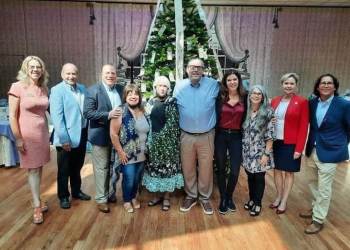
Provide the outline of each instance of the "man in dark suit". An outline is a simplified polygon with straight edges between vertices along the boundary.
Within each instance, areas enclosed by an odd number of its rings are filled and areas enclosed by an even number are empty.
[[[316,182],[311,184],[314,199],[312,209],[302,213],[300,213],[300,217],[307,218],[312,218],[312,222],[305,230],[305,234],[315,234],[322,230],[324,221],[328,213],[331,197],[333,180],[338,163],[345,161],[349,158],[347,145],[349,140],[350,116],[350,102],[338,96],[339,82],[332,74],[326,74],[319,77],[316,81],[314,88],[314,94],[316,97],[310,101],[310,129],[309,136],[306,148],[306,155],[308,156],[307,165],[313,168],[315,176]]]
[[[58,169],[57,180],[58,192],[57,194],[60,201],[60,207],[67,210],[71,205],[69,200],[70,194],[68,188],[68,182],[70,182],[71,189],[73,198],[83,200],[89,200],[92,198],[81,191],[81,180],[80,171],[84,164],[87,139],[87,123],[82,114],[84,100],[86,92],[85,86],[77,82],[78,78],[78,69],[74,64],[68,63],[63,65],[61,74],[63,81],[58,84],[51,89],[50,100],[50,112],[55,131],[53,143],[56,147],[57,153],[57,161]]]
[[[121,105],[122,101],[122,95],[123,87],[117,84],[117,75],[115,67],[108,64],[103,66],[102,71],[102,82],[91,86],[88,90],[84,105],[84,115],[89,121],[88,139],[92,146],[92,161],[93,165],[96,189],[96,194],[95,198],[98,208],[101,212],[107,213],[110,211],[107,203],[110,190],[110,172],[111,148],[111,142],[109,132],[110,119],[116,118],[121,115],[117,107]]]

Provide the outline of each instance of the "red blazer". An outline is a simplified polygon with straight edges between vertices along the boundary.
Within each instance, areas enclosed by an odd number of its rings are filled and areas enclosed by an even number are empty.
[[[288,105],[285,117],[284,130],[284,143],[289,144],[295,144],[295,152],[302,153],[304,149],[305,143],[307,138],[309,119],[309,107],[307,99],[301,96],[293,95]],[[271,105],[275,111],[283,96],[277,96],[271,100]]]

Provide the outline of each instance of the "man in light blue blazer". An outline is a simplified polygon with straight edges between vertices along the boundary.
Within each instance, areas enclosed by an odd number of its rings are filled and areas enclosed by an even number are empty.
[[[68,189],[68,181],[70,182],[72,197],[76,199],[85,200],[89,200],[92,198],[81,191],[81,179],[80,172],[84,162],[86,150],[87,136],[87,121],[83,116],[83,107],[86,91],[85,87],[81,84],[77,83],[78,69],[74,64],[68,63],[63,65],[61,74],[63,81],[59,83],[51,89],[50,100],[50,112],[54,128],[54,137],[53,144],[56,146],[58,171],[57,177],[58,193],[58,197],[60,201],[60,207],[64,209],[70,208],[70,193]]]
[[[306,148],[307,165],[312,168],[316,182],[311,183],[314,199],[311,209],[300,214],[300,217],[307,218],[312,218],[312,222],[305,230],[305,234],[315,234],[322,230],[324,222],[328,213],[332,194],[332,185],[338,164],[349,158],[347,145],[349,140],[350,122],[350,102],[338,96],[339,83],[336,77],[330,74],[324,74],[317,79],[314,88],[314,94],[316,97],[309,101],[310,111],[310,127],[308,140]]]

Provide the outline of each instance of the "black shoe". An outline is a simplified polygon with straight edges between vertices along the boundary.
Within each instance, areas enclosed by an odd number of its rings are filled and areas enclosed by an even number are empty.
[[[60,207],[63,209],[68,209],[72,206],[71,205],[70,201],[68,197],[66,197],[61,199],[60,200]]]
[[[76,195],[72,195],[72,197],[75,199],[83,200],[88,201],[86,200],[91,200],[91,197],[90,196],[86,194],[81,191],[77,194]]]
[[[232,199],[231,197],[231,199],[227,199],[226,202],[227,209],[232,212],[235,212],[236,211],[236,207]]]
[[[244,204],[244,209],[249,211],[253,208],[254,204],[254,201],[251,200],[247,202]]]
[[[108,197],[108,203],[116,203],[117,201],[117,199],[115,195],[113,196]]]
[[[226,206],[226,201],[225,199],[221,199],[220,202],[218,210],[220,214],[226,214],[228,211],[227,204]]]
[[[250,213],[250,216],[259,216],[261,211],[261,205],[254,205],[252,209],[251,209],[249,213]]]

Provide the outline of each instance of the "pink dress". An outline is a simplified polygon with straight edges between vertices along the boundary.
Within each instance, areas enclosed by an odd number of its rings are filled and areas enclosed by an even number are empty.
[[[20,154],[20,164],[21,168],[37,168],[43,166],[50,160],[49,133],[46,120],[45,111],[47,110],[49,103],[47,93],[41,88],[37,86],[29,86],[19,82],[17,82],[12,84],[8,94],[19,98],[19,129],[22,136],[25,150],[25,152]]]

